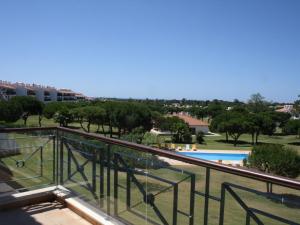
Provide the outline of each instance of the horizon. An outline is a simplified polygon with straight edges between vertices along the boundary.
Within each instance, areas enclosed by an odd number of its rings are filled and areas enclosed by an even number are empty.
[[[103,2],[93,1],[85,2],[59,1],[43,2],[33,1],[13,1],[0,3],[0,24],[4,35],[0,35],[0,79],[15,82],[34,83],[62,88],[68,88],[91,97],[150,99],[170,99],[211,100],[216,99],[230,101],[237,99],[247,101],[253,93],[259,93],[269,101],[285,103],[291,103],[298,99],[300,76],[300,2],[295,0],[286,2],[268,0],[263,2],[256,0],[249,2],[242,2],[235,0],[224,2],[215,0],[210,2],[198,1],[183,2],[179,1],[121,1]]]

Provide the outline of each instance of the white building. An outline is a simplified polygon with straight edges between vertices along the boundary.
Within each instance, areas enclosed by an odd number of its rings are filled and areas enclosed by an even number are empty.
[[[34,84],[14,83],[9,82],[0,80],[0,98],[3,99],[7,100],[14,96],[32,96],[43,102],[60,101],[72,101],[83,100],[88,99],[83,94],[74,92],[72,90],[68,89],[57,89],[53,87]]]

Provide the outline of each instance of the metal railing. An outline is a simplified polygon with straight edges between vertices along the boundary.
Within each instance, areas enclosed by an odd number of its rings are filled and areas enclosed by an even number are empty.
[[[24,135],[28,134],[38,137],[47,134],[49,142],[44,142],[44,147],[22,146],[33,149],[26,158],[21,154],[12,155],[0,158],[0,173],[3,168],[14,171],[14,166],[20,171],[34,155],[39,155],[35,176],[27,176],[26,179],[36,179],[43,176],[43,185],[59,184],[64,186],[90,203],[95,205],[107,213],[126,223],[135,224],[147,223],[152,224],[205,224],[232,224],[300,224],[300,181],[277,176],[243,168],[234,167],[209,161],[184,156],[172,151],[168,151],[71,129],[60,127],[53,127],[49,128],[23,128],[1,129],[0,133]],[[34,186],[30,184],[20,182],[19,177],[15,180],[13,175],[10,182],[4,180],[0,182],[14,183],[19,183],[19,190],[26,190]],[[8,158],[12,158],[16,165],[7,163]],[[174,164],[170,163],[168,159],[179,162]],[[44,163],[45,159],[50,162]]]

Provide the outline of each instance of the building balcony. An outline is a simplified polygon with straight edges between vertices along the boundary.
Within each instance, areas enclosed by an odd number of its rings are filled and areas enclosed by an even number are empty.
[[[154,148],[65,128],[50,128],[4,129],[0,130],[0,224],[27,224],[55,224],[61,224],[91,224],[134,224],[138,225],[147,224],[197,225],[220,224],[238,225],[245,224],[268,224],[272,225],[285,224],[300,224],[300,181],[258,172],[238,167],[234,167],[204,160],[186,157],[173,152]]]

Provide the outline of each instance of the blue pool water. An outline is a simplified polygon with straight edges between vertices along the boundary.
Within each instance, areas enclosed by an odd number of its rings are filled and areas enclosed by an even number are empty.
[[[211,153],[193,152],[179,152],[177,153],[186,156],[191,157],[208,160],[242,160],[248,157],[248,154],[241,154],[223,153]]]

